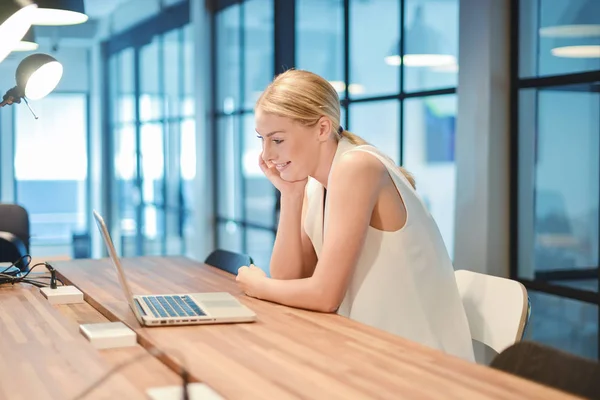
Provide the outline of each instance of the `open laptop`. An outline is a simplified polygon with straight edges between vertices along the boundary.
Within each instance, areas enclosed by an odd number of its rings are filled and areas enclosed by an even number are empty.
[[[193,293],[189,294],[147,295],[133,295],[127,282],[123,268],[118,257],[108,230],[102,217],[94,209],[93,214],[117,273],[118,279],[131,308],[141,325],[146,326],[157,326],[230,323],[251,322],[256,320],[256,314],[238,301],[235,297],[228,293],[222,292]]]

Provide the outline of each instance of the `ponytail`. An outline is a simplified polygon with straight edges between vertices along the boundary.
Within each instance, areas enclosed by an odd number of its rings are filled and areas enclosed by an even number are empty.
[[[349,140],[352,144],[357,145],[364,145],[369,143],[364,140],[364,139],[357,135],[346,130],[341,130],[340,135],[340,136],[345,138]]]
[[[350,142],[355,145],[365,145],[369,143],[363,139],[363,138],[355,134],[341,128],[339,134],[341,138],[346,138]],[[414,176],[408,171],[404,167],[400,166],[399,169],[404,176],[408,181],[413,188],[416,189],[416,182]]]

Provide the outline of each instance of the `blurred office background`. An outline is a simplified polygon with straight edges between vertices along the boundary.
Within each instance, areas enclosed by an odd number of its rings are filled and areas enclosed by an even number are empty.
[[[39,120],[22,104],[0,110],[0,200],[22,204],[30,213],[32,254],[37,257],[66,256],[77,258],[105,256],[90,211],[102,211],[121,255],[184,255],[202,260],[215,247],[248,253],[267,271],[277,225],[278,195],[256,165],[261,146],[254,131],[253,104],[274,75],[294,66],[320,74],[334,85],[342,102],[342,125],[385,151],[417,177],[417,189],[435,218],[457,269],[465,268],[521,280],[527,287],[533,306],[527,337],[590,358],[598,358],[600,212],[600,1],[588,0],[84,0],[88,22],[73,26],[36,26],[32,29],[39,51],[54,55],[64,66],[64,77],[55,92],[31,105]],[[13,87],[16,66],[29,52],[13,52],[0,66],[0,90]]]

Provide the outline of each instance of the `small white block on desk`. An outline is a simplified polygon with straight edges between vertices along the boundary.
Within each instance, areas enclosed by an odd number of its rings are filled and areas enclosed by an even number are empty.
[[[83,293],[74,286],[59,286],[53,290],[49,287],[44,287],[40,289],[40,292],[47,298],[49,303],[53,305],[83,303],[84,301],[83,297]]]
[[[110,322],[108,323],[102,323],[84,324],[80,325],[80,331],[84,337],[86,337],[95,348],[100,349],[104,349],[135,346],[137,343],[136,333],[128,327],[123,322]]]
[[[150,388],[146,391],[151,400],[179,400],[183,398],[182,385],[176,385],[174,386],[170,386]],[[191,383],[187,386],[188,388],[189,400],[225,400],[220,395],[207,385],[203,383]]]

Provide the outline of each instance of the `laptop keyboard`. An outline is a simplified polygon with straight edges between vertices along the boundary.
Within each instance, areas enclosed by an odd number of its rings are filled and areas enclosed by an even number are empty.
[[[159,318],[174,317],[202,316],[206,315],[189,296],[185,295],[183,296],[146,296],[142,297],[145,303],[151,310],[155,317]]]

